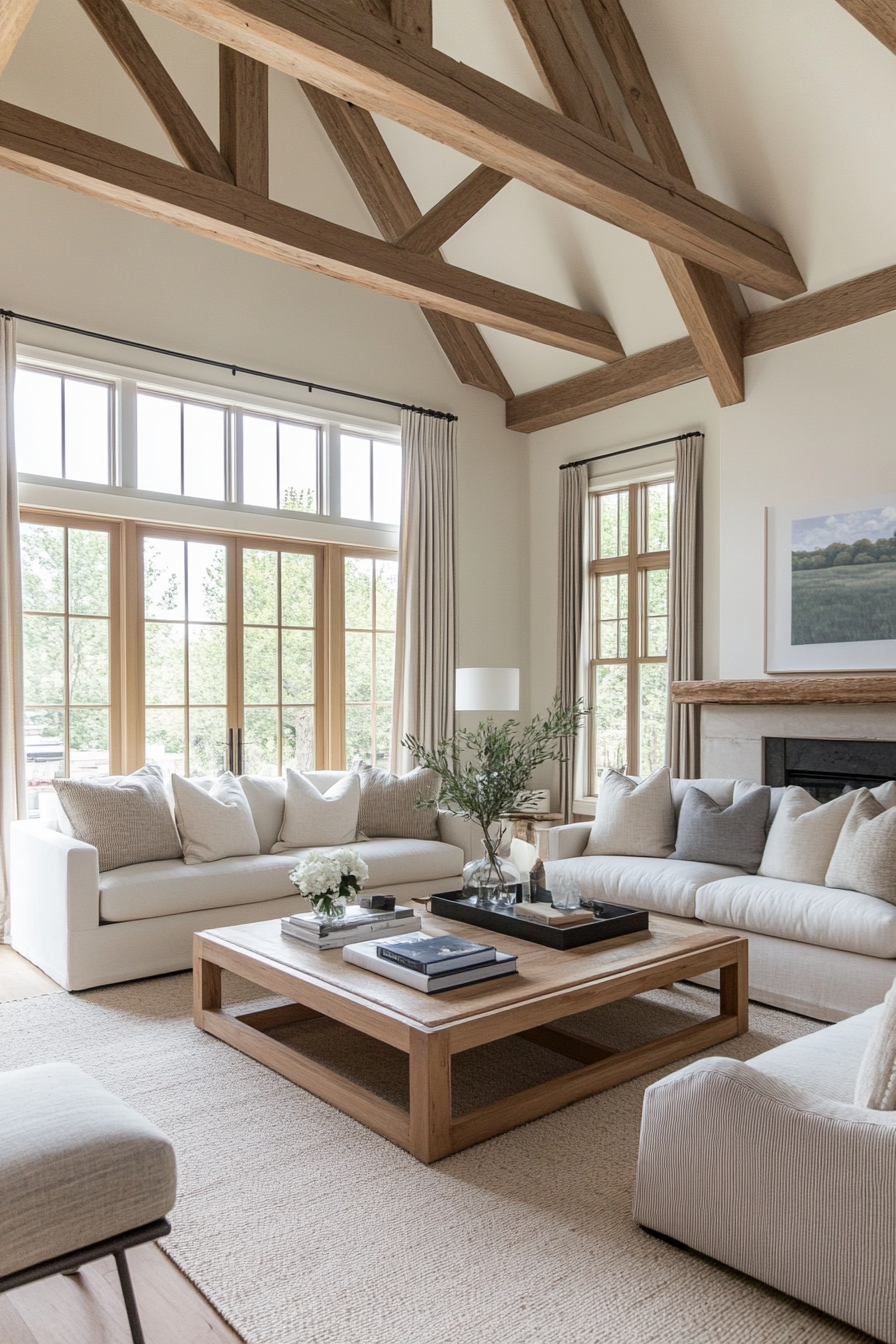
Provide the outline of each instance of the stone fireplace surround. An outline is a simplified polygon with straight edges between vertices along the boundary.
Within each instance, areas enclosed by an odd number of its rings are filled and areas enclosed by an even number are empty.
[[[896,742],[896,673],[871,676],[845,676],[768,678],[752,681],[701,681],[673,683],[672,694],[676,702],[700,705],[702,755],[700,773],[704,778],[739,778],[765,782],[765,739],[799,739]]]

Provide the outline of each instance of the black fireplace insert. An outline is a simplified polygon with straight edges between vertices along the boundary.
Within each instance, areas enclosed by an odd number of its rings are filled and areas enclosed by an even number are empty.
[[[799,785],[824,803],[845,792],[863,787],[872,788],[888,780],[896,779],[896,741],[859,741],[788,738],[764,738],[764,782],[770,786]]]

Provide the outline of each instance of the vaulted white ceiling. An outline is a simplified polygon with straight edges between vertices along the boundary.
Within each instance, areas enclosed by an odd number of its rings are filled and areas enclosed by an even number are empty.
[[[810,292],[896,262],[896,58],[832,0],[623,0],[698,187],[784,234]],[[647,242],[514,181],[443,246],[446,261],[578,307],[601,311],[610,319],[628,355],[682,337],[686,331]],[[176,162],[168,141],[76,0],[41,0],[0,82],[0,98]],[[295,79],[271,72],[271,197],[370,234],[378,233]],[[434,45],[548,105],[551,104],[503,0],[434,0]],[[217,140],[218,57],[215,45],[135,5],[131,11],[211,136]],[[421,209],[427,210],[476,165],[460,154],[380,117],[376,120]],[[593,360],[485,328],[483,332],[515,392],[530,390],[596,366]],[[773,306],[776,301],[744,289],[739,298],[743,313]],[[619,97],[617,105],[636,144],[640,143]]]

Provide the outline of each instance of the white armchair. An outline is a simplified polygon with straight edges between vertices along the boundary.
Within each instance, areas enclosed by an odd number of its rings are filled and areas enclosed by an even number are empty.
[[[877,1008],[757,1057],[749,1064],[718,1058],[700,1060],[650,1086],[645,1094],[633,1215],[639,1223],[798,1298],[890,1344],[896,1344],[896,1115],[857,1107],[850,1103],[862,1052],[881,1008]]]

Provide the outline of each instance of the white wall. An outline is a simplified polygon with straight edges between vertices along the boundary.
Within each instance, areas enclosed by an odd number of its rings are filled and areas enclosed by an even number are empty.
[[[747,360],[747,401],[721,412],[721,545],[719,661],[720,675],[728,679],[763,675],[764,510],[768,505],[805,504],[827,501],[896,490],[896,313],[887,315]]]

